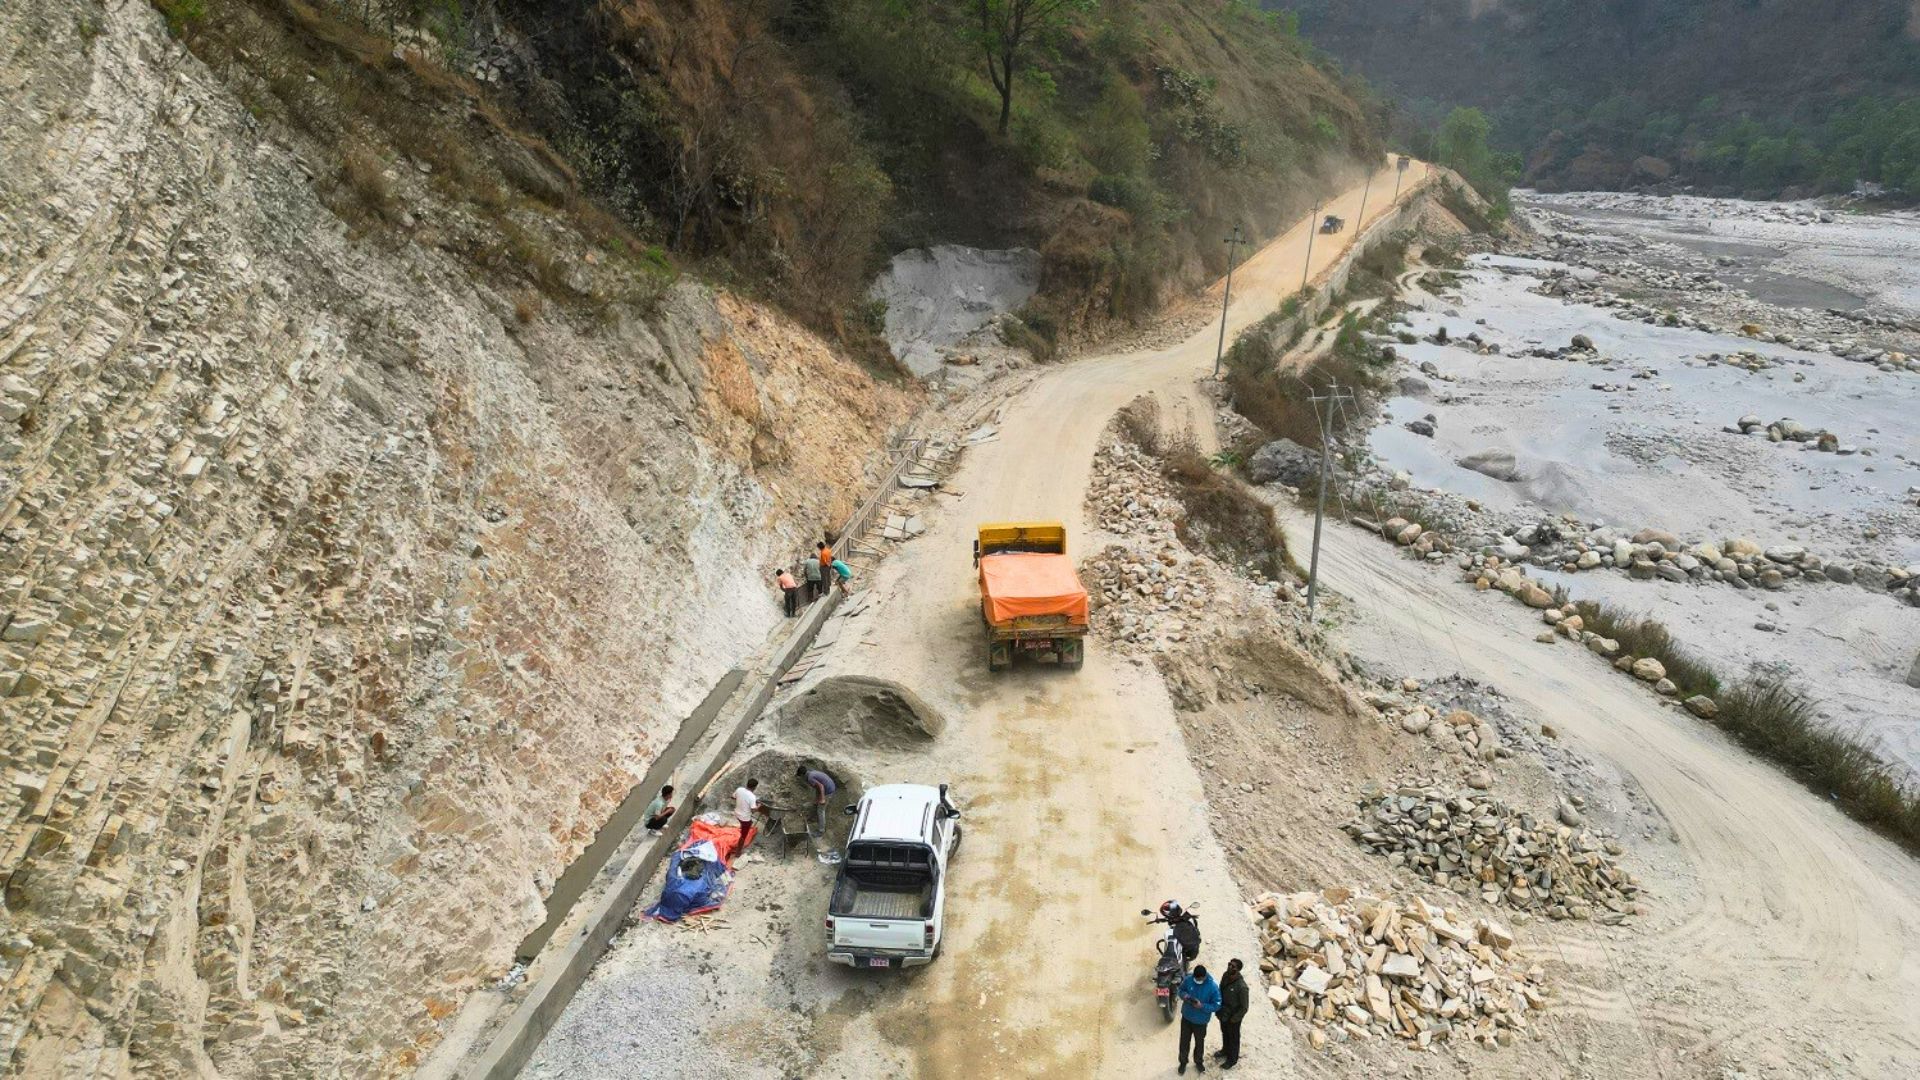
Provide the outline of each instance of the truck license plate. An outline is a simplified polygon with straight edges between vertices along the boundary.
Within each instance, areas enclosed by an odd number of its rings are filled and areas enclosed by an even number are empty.
[[[884,957],[870,957],[867,961],[868,967],[881,968],[885,968],[890,966],[890,958]]]

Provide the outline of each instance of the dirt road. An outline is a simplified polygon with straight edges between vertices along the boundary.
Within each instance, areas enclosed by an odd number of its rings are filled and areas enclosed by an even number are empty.
[[[1387,658],[1408,675],[1428,676],[1457,671],[1497,687],[1522,702],[1565,739],[1630,774],[1669,822],[1683,872],[1652,900],[1655,914],[1602,965],[1616,976],[1606,985],[1567,988],[1565,1005],[1660,1029],[1661,1042],[1738,1048],[1750,1065],[1764,1063],[1789,1075],[1920,1076],[1920,956],[1920,870],[1910,857],[1696,719],[1668,707],[1597,659],[1564,643],[1549,647],[1531,640],[1540,627],[1533,612],[1496,593],[1477,593],[1454,580],[1451,570],[1420,565],[1358,528],[1330,524],[1320,562],[1326,584],[1350,599],[1347,633],[1358,653]],[[1306,552],[1312,518],[1295,515],[1284,523],[1297,551]],[[1654,992],[1633,994],[1635,982]]]
[[[997,438],[973,448],[949,487],[959,493],[925,536],[893,555],[875,576],[880,601],[859,618],[887,645],[883,656],[841,655],[842,669],[900,680],[950,712],[950,728],[913,776],[873,777],[872,781],[950,779],[969,807],[965,843],[952,874],[944,956],[876,1013],[850,1018],[829,1071],[861,1075],[877,1057],[897,1060],[921,1077],[1037,1075],[1139,1076],[1171,1070],[1176,1034],[1154,1009],[1147,980],[1153,936],[1137,913],[1167,897],[1199,902],[1206,936],[1201,961],[1220,966],[1229,955],[1258,956],[1224,855],[1208,826],[1201,788],[1158,675],[1094,649],[1079,673],[1027,666],[989,676],[969,552],[974,526],[985,520],[1059,518],[1076,525],[1072,551],[1082,555],[1103,543],[1082,519],[1083,500],[1099,435],[1119,407],[1143,392],[1161,395],[1164,416],[1210,436],[1210,408],[1194,387],[1214,361],[1217,323],[1169,350],[1084,360],[1048,371],[1005,409]],[[1310,233],[1305,221],[1236,269],[1228,335],[1258,320],[1298,287]],[[1258,1005],[1246,1021],[1247,1074],[1292,1076],[1291,1048],[1269,1007]],[[1360,231],[1360,185],[1324,209],[1356,223],[1339,235],[1312,237],[1313,273],[1335,260]],[[1394,175],[1385,168],[1374,178],[1368,221],[1386,212]],[[1419,166],[1401,187],[1403,200],[1426,178]]]

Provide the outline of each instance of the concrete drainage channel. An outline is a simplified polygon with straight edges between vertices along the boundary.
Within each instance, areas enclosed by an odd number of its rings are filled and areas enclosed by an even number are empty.
[[[505,1080],[517,1076],[600,958],[694,814],[698,800],[692,796],[717,777],[774,694],[783,676],[808,649],[843,600],[835,591],[809,607],[786,637],[768,645],[749,667],[728,673],[687,720],[676,738],[579,859],[556,882],[546,922],[523,942],[516,958],[526,964],[524,981],[474,991],[440,1044],[415,1075],[430,1080]],[[925,446],[920,439],[898,444],[888,473],[842,531],[835,550],[845,558],[854,539],[866,531],[904,473],[918,465]],[[661,837],[647,837],[638,818],[648,798],[670,776],[682,777],[682,808]]]
[[[537,958],[560,925],[564,923],[588,888],[613,859],[623,842],[631,835],[652,795],[674,775],[674,771],[685,759],[688,752],[703,739],[724,706],[732,701],[748,672],[736,668],[721,679],[686,720],[671,744],[640,782],[633,787],[585,851],[560,875],[547,901],[548,919],[525,939],[515,955],[518,962],[527,963]],[[688,799],[689,812],[696,800]],[[675,827],[681,823],[676,815]]]

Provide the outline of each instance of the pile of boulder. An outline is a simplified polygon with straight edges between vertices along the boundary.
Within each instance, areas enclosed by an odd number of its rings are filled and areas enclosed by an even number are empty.
[[[1483,902],[1554,919],[1589,919],[1614,925],[1643,912],[1636,900],[1639,889],[1631,875],[1613,860],[1624,851],[1619,843],[1586,827],[1579,809],[1563,800],[1556,820],[1543,820],[1475,790],[1449,792],[1436,786],[1403,786],[1391,791],[1370,790],[1358,802],[1358,814],[1342,828],[1364,847],[1442,888],[1477,897]]]
[[[1292,488],[1303,489],[1316,484],[1321,468],[1321,453],[1286,438],[1278,438],[1264,444],[1247,459],[1247,474],[1250,481],[1256,484],[1279,483]]]
[[[1759,373],[1780,365],[1785,362],[1779,358],[1766,356],[1751,350],[1742,350],[1731,354],[1711,353],[1705,354],[1700,357],[1709,368],[1723,365],[1739,368],[1750,373]]]
[[[1366,517],[1354,517],[1352,523],[1410,550],[1414,555],[1431,560],[1439,560],[1454,552],[1455,548],[1451,540],[1419,523],[1400,516],[1393,516],[1378,522]]]
[[[1830,431],[1812,429],[1791,418],[1781,418],[1770,423],[1765,422],[1758,415],[1748,414],[1723,430],[1732,434],[1763,435],[1773,443],[1789,442],[1809,444],[1818,451],[1848,455],[1859,453],[1858,448],[1850,444],[1841,444],[1837,436]]]
[[[1471,711],[1456,708],[1442,711],[1427,704],[1417,704],[1408,709],[1388,711],[1388,719],[1409,735],[1426,736],[1441,752],[1460,758],[1474,769],[1465,780],[1469,787],[1484,790],[1492,786],[1491,764],[1499,758],[1511,756],[1493,726]]]
[[[1114,642],[1149,645],[1183,641],[1202,624],[1214,596],[1213,587],[1200,562],[1171,547],[1152,552],[1135,551],[1112,545],[1082,562],[1079,572],[1098,616],[1094,621],[1096,635]]]
[[[1122,439],[1111,439],[1096,455],[1093,480],[1086,496],[1090,514],[1104,532],[1123,537],[1173,541],[1177,522],[1185,512],[1163,474],[1158,461],[1142,449]]]
[[[1269,976],[1269,998],[1279,1010],[1309,1025],[1307,1038],[1315,1050],[1336,1042],[1398,1037],[1426,1049],[1437,1042],[1470,1041],[1490,1048],[1512,1044],[1516,1032],[1529,1028],[1528,1013],[1545,1009],[1551,992],[1541,966],[1531,964],[1517,951],[1513,931],[1495,920],[1467,918],[1417,897],[1402,903],[1329,888],[1320,892],[1262,895],[1250,906],[1262,940],[1261,970]]]
[[[1664,530],[1645,528],[1631,533],[1609,526],[1584,527],[1575,519],[1543,520],[1494,537],[1478,554],[1465,556],[1461,563],[1469,578],[1496,583],[1501,568],[1524,562],[1569,573],[1612,568],[1637,579],[1689,583],[1722,583],[1738,589],[1780,590],[1795,582],[1854,584],[1873,590],[1890,592],[1920,607],[1920,568],[1830,562],[1794,543],[1765,546],[1749,538],[1687,542]]]

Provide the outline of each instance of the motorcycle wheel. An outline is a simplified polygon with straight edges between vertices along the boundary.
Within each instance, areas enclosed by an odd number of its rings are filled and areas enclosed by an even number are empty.
[[[1170,994],[1163,1002],[1163,1011],[1167,1020],[1170,1021],[1175,1017],[1175,1007],[1173,998]]]

